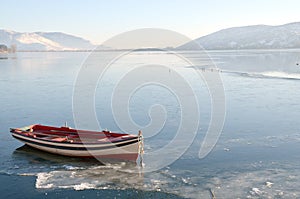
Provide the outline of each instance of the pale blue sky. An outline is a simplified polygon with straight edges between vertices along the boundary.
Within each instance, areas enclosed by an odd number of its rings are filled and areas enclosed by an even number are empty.
[[[23,32],[46,31],[64,32],[86,38],[98,44],[115,35],[123,32],[140,28],[162,28],[176,31],[193,39],[227,27],[261,24],[276,25],[293,22],[300,21],[300,0],[253,0],[249,1],[237,0],[143,0],[88,0],[84,1],[66,0],[49,1],[33,0],[8,0],[1,2],[1,6],[0,29],[8,29]]]

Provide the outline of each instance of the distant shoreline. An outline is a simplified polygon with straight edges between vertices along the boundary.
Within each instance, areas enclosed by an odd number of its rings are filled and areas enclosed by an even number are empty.
[[[20,50],[15,52],[109,52],[128,51],[145,52],[150,51],[148,52],[163,51],[183,52],[196,51],[208,51],[212,52],[219,51],[283,51],[281,50],[290,51],[299,51],[300,49],[300,48],[277,48],[253,49],[202,49],[198,50],[196,49],[192,49],[186,50],[188,49],[183,50],[173,49],[150,49],[144,48],[146,49],[113,49],[93,50]]]

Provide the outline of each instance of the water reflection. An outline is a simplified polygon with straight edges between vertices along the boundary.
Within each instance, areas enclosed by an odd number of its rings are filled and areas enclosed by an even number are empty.
[[[100,162],[95,159],[89,158],[75,158],[57,155],[38,150],[31,147],[27,145],[23,145],[15,150],[13,153],[13,157],[17,158],[21,158],[28,161],[29,162],[34,162],[41,163],[46,162],[50,163],[50,162],[59,164],[78,163],[86,163],[99,164],[103,165],[105,164]]]
[[[244,51],[213,51],[208,53],[216,63],[217,67],[223,70],[235,71],[252,72],[262,72],[273,71],[291,73],[299,73],[300,69],[297,65],[300,59],[300,50],[246,50]]]
[[[33,175],[37,177],[36,182],[36,188],[72,188],[76,190],[91,189],[107,189],[111,188],[118,189],[122,189],[134,187],[137,188],[143,188],[143,176],[141,172],[137,172],[139,168],[135,162],[121,162],[105,160],[105,164],[100,162],[95,159],[82,159],[66,157],[47,153],[34,149],[25,145],[14,151],[13,158],[23,163],[18,165],[17,166],[20,175]]]

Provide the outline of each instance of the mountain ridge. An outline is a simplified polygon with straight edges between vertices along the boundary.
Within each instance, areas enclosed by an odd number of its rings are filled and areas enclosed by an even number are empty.
[[[290,23],[276,26],[264,25],[254,25],[246,26],[234,27],[223,29],[205,36],[200,37],[188,43],[178,47],[177,49],[182,50],[192,50],[196,48],[195,43],[201,46],[205,49],[210,50],[217,50],[250,49],[269,49],[292,48],[300,48],[300,22],[294,22]]]
[[[193,50],[198,49],[199,44],[204,50],[228,50],[251,49],[269,49],[300,48],[300,22],[294,22],[275,26],[259,24],[261,25],[252,25],[226,28],[204,36],[198,38],[188,43],[182,45],[173,49],[180,50]],[[0,44],[3,44],[9,47],[12,45],[16,45],[18,51],[81,51],[92,50],[98,46],[93,44],[89,41],[80,37],[60,32],[19,32],[12,30],[8,30],[0,29]],[[102,46],[104,50],[111,48]]]
[[[90,50],[94,49],[97,45],[93,45],[90,41],[79,37],[64,33],[60,32],[17,32],[12,30],[8,30],[0,29],[0,44],[3,44],[7,46],[16,45],[18,51],[69,51],[86,50]]]

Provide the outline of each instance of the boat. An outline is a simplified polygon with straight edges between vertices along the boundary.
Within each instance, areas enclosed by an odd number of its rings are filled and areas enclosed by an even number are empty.
[[[11,128],[10,131],[13,137],[29,146],[46,152],[66,156],[83,158],[112,159],[134,161],[136,161],[142,150],[142,133],[140,130],[138,135],[118,133],[114,133],[110,131],[104,130],[100,132],[98,131],[78,130],[66,126],[58,127],[49,126],[37,124],[32,125],[20,128]]]
[[[0,50],[0,59],[8,59],[8,53],[4,52],[1,52]]]

